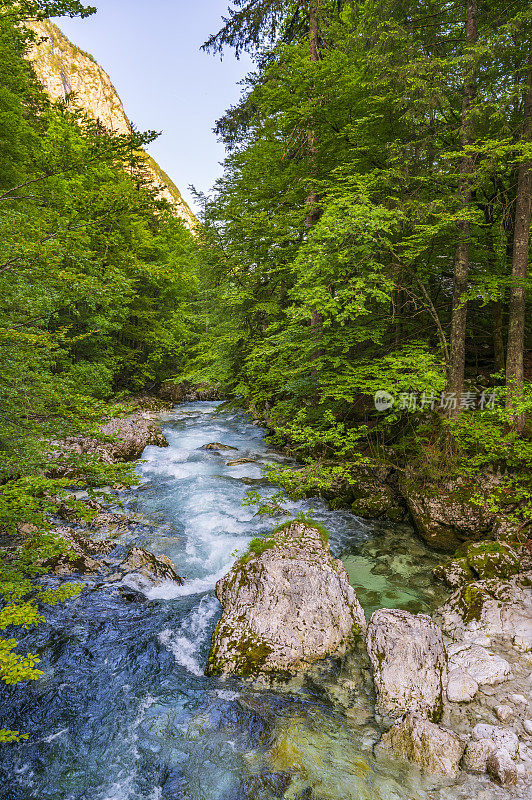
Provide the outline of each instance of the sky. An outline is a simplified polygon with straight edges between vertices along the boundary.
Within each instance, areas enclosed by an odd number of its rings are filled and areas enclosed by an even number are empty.
[[[177,185],[188,202],[193,206],[193,199],[188,187],[192,184],[199,190],[207,192],[221,172],[224,149],[212,131],[216,121],[228,107],[239,99],[241,88],[238,84],[251,68],[251,62],[244,55],[238,62],[230,50],[222,58],[200,51],[200,47],[210,34],[220,29],[222,15],[226,13],[229,0],[97,0],[91,0],[89,4],[98,7],[98,13],[84,20],[64,18],[55,20],[67,36],[82,49],[92,54],[109,75],[122,100],[127,115],[139,130],[159,130],[163,134],[147,148],[151,154]]]

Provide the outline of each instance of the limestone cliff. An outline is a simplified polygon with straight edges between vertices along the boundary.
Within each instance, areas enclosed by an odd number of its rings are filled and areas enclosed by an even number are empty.
[[[131,132],[131,125],[124,110],[122,102],[108,75],[97,63],[91,55],[81,50],[68,39],[55,24],[49,21],[32,22],[30,26],[39,38],[28,54],[37,76],[52,100],[64,100],[72,96],[71,102],[82,109],[91,117],[98,120],[108,129],[123,134]],[[166,174],[152,158],[146,154],[146,171],[151,177],[154,187],[158,188],[160,196],[169,202],[189,229],[193,229],[197,223],[195,216],[180,194],[179,190]]]

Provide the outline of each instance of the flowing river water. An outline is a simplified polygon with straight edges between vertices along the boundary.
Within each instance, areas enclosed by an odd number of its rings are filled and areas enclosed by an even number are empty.
[[[120,539],[169,556],[187,581],[181,586],[167,582],[155,587],[138,581],[107,582],[86,577],[87,592],[47,612],[47,622],[22,637],[20,646],[39,653],[44,674],[38,681],[2,689],[3,725],[29,733],[29,740],[0,748],[0,799],[14,800],[272,800],[283,797],[304,800],[420,800],[461,795],[443,794],[424,783],[412,769],[374,758],[373,746],[383,732],[374,718],[374,697],[369,664],[361,646],[341,659],[324,661],[293,680],[280,684],[203,676],[211,636],[221,611],[213,588],[252,538],[268,532],[276,523],[242,502],[250,488],[265,496],[276,491],[263,478],[263,466],[287,460],[267,447],[263,432],[244,414],[216,403],[187,403],[161,417],[169,448],[149,447],[139,468],[142,483],[123,498],[128,508],[141,514],[150,524],[137,523]],[[330,511],[319,500],[283,503],[290,517],[303,509],[329,528],[331,551],[344,562],[367,616],[378,607],[399,607],[415,612],[432,610],[443,598],[443,592],[432,579],[429,571],[439,559],[416,539],[408,526],[365,522],[345,511]],[[221,453],[200,448],[214,441],[236,448]],[[226,462],[243,458],[255,460],[231,466]]]

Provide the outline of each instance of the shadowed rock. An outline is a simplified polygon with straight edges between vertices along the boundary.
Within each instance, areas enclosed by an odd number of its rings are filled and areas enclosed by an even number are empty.
[[[455,778],[458,772],[460,763],[466,744],[453,732],[431,722],[423,716],[409,713],[395,723],[383,736],[377,749],[392,750],[407,761],[417,764],[422,770],[431,774]]]

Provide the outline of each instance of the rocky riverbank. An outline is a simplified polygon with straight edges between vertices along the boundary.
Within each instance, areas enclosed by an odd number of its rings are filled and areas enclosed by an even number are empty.
[[[510,548],[487,548],[479,544],[468,547],[463,584],[432,617],[397,609],[376,610],[369,621],[365,642],[371,665],[376,698],[375,714],[384,732],[374,751],[378,759],[400,758],[407,761],[437,785],[456,782],[475,787],[475,776],[485,775],[505,790],[501,797],[525,798],[532,789],[532,722],[529,705],[532,659],[532,574],[525,556],[521,558]],[[312,662],[329,655],[341,656],[356,639],[363,641],[366,624],[357,597],[347,583],[342,565],[330,557],[325,536],[308,524],[293,522],[266,538],[254,541],[249,551],[217,585],[217,595],[222,605],[222,617],[214,633],[206,674],[268,675],[283,677],[307,669]],[[506,569],[507,581],[487,576]],[[453,563],[447,568],[455,575]]]
[[[52,528],[49,534],[63,544],[62,552],[40,562],[39,567],[56,576],[91,575],[107,582],[120,581],[133,576],[139,582],[145,581],[154,585],[167,580],[180,584],[184,581],[177,573],[171,560],[163,555],[156,556],[143,548],[122,546],[116,541],[140,522],[150,524],[134,514],[114,511],[107,505],[98,502],[84,490],[78,490],[58,502],[57,517],[64,521]],[[74,478],[79,483],[83,478],[83,467],[76,464],[76,456],[87,455],[104,464],[116,464],[138,460],[147,446],[167,447],[168,443],[155,417],[172,406],[172,402],[152,395],[140,395],[130,399],[123,409],[130,413],[104,420],[100,428],[101,437],[73,437],[53,443],[65,462],[62,467],[59,462],[50,473],[50,477]],[[20,535],[32,534],[32,526],[21,526]]]

